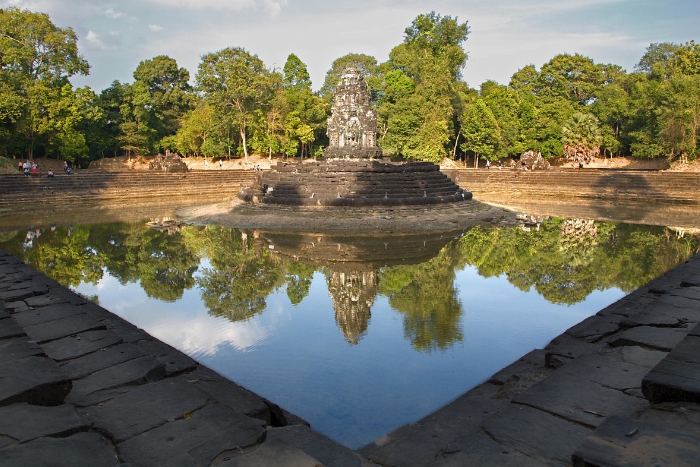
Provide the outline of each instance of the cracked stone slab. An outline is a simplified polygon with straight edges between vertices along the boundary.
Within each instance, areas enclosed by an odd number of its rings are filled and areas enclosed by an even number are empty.
[[[592,427],[598,426],[605,417],[618,414],[625,415],[637,413],[649,406],[648,402],[614,389],[607,388],[578,376],[566,374],[559,370],[549,377],[513,399],[513,402],[534,407],[559,416],[568,420]]]
[[[642,382],[642,392],[652,403],[656,403],[677,401],[700,402],[700,337],[689,336],[684,339],[657,365],[646,375]]]
[[[71,382],[61,370],[59,366],[51,359],[39,357],[25,357],[20,359],[0,364],[0,406],[23,402],[39,405],[55,405],[62,402],[71,389]]]
[[[0,340],[13,338],[18,337],[25,336],[25,332],[23,328],[18,325],[13,319],[4,319],[0,321]]]
[[[81,314],[81,310],[77,306],[66,303],[61,303],[35,309],[31,309],[24,311],[15,313],[14,318],[21,326],[32,326],[76,315]]]
[[[461,467],[468,466],[491,467],[542,467],[550,464],[545,464],[525,455],[510,447],[493,440],[479,429],[473,431],[445,447],[430,465],[442,467]]]
[[[29,356],[46,356],[43,350],[39,345],[32,341],[26,336],[22,336],[22,337],[0,340],[0,363],[17,360]]]
[[[101,370],[127,361],[146,356],[142,350],[131,343],[115,345],[63,363],[61,367],[66,374],[72,379],[79,379]],[[93,331],[96,332],[110,332],[108,331]]]
[[[136,342],[136,345],[159,361],[164,365],[168,376],[172,376],[187,372],[193,371],[197,367],[197,362],[178,350],[158,340],[143,340]]]
[[[114,319],[115,315],[109,311],[94,303],[88,301],[83,304],[77,305],[80,309],[82,311],[98,321],[109,319]]]
[[[192,412],[201,408],[208,402],[209,396],[192,385],[183,381],[168,378],[155,383],[147,384],[134,389],[105,403],[83,409],[80,412],[86,419],[94,423],[95,427],[110,433],[111,437],[117,444],[144,432],[165,424],[170,421],[192,416]]]
[[[638,326],[625,331],[609,343],[612,347],[623,346],[642,346],[667,352],[671,350],[687,335],[688,328],[663,328],[647,326]]]
[[[74,382],[73,389],[66,399],[70,403],[77,402],[93,393],[102,390],[116,388],[122,386],[146,384],[144,383],[157,381],[165,377],[165,370],[162,364],[149,355],[124,362],[96,372]]]
[[[545,351],[543,350],[537,349],[532,351],[496,373],[488,380],[490,383],[497,384],[505,384],[505,382],[515,374],[540,369],[545,367]]]
[[[199,389],[207,393],[217,401],[243,414],[253,418],[264,420],[267,425],[271,424],[271,418],[269,406],[263,401],[261,397],[229,380],[210,369],[199,365],[195,371],[178,377],[178,378],[196,386]]]
[[[691,433],[637,420],[620,417],[609,417],[575,451],[572,456],[572,462],[575,467],[601,467],[616,466],[643,467],[670,466],[678,467],[689,466],[697,466],[700,458],[700,437],[695,433]]]
[[[4,467],[49,466],[92,467],[111,467],[119,465],[119,461],[109,449],[103,437],[95,433],[78,433],[66,438],[55,438],[45,437],[36,439],[27,443],[9,447],[0,451],[0,464]]]
[[[696,300],[700,300],[700,287],[696,286],[692,287],[683,287],[673,290],[670,294],[683,297],[690,299]]]
[[[570,422],[540,410],[525,406],[513,404],[511,406],[487,419],[480,426],[496,441],[519,451],[546,464],[550,459],[563,464],[567,464],[574,449],[593,431],[579,424]]]
[[[105,324],[107,328],[119,336],[125,342],[136,342],[140,340],[153,339],[150,335],[141,329],[124,320],[115,316],[110,319],[99,321]]]
[[[601,316],[595,315],[586,319],[580,323],[568,329],[565,333],[573,337],[584,340],[588,342],[594,342],[607,335],[612,334],[618,331],[620,327],[620,322],[625,318],[620,315]]]
[[[4,307],[1,302],[0,305],[0,320],[6,319],[10,317],[10,315],[8,312],[4,311]]]
[[[413,424],[406,425],[383,437],[358,451],[363,455],[382,465],[399,465],[416,466],[429,465],[446,445],[476,428],[484,419],[511,405],[507,399],[493,399],[493,394],[486,397],[471,397],[464,395],[458,399],[432,414]],[[493,385],[499,390],[503,387]]]
[[[302,451],[317,460],[325,466],[330,467],[363,467],[372,465],[355,452],[343,446],[316,432],[304,425],[294,425],[277,428],[268,428],[267,433],[267,437],[265,443],[275,440],[281,441]]]
[[[62,405],[54,407],[47,407],[18,403],[0,408],[0,435],[8,437],[20,443],[24,443],[34,439],[46,436],[66,436],[81,431],[85,431],[89,428],[80,418],[71,405]],[[0,437],[0,448],[4,447]]]
[[[643,412],[639,419],[640,420],[694,433],[700,436],[700,404],[684,402],[665,402],[667,403],[655,404]]]
[[[261,443],[265,438],[266,432],[262,421],[247,417],[219,404],[210,404],[193,413],[189,418],[175,420],[136,436],[116,446],[123,461],[145,466],[166,465],[172,463],[172,457],[179,461],[176,465],[209,465],[220,455]]]
[[[25,327],[26,333],[34,340],[41,344],[42,343],[63,338],[72,335],[91,330],[105,329],[105,325],[91,318],[85,314],[79,314],[31,326]]]
[[[34,291],[30,288],[23,289],[9,290],[0,292],[0,299],[7,301],[12,301],[23,300],[28,298],[34,296]]]
[[[20,301],[5,302],[5,309],[9,311],[10,313],[14,313],[28,310],[29,309],[25,302],[20,300]]]
[[[267,440],[254,451],[241,455],[230,460],[226,459],[218,467],[267,467],[275,465],[282,465],[286,467],[319,467],[323,465],[320,462],[299,449],[295,448],[280,440]]]
[[[46,294],[30,297],[24,300],[27,305],[34,308],[43,307],[49,306],[55,304],[64,303],[68,301],[64,298],[50,293],[44,293]],[[45,287],[46,291],[48,291],[48,287]]]
[[[102,330],[88,331],[77,334],[45,343],[43,347],[48,356],[59,362],[84,356],[93,352],[103,349],[121,342],[121,338],[109,330]]]
[[[646,375],[649,369],[632,363],[625,362],[615,354],[609,353],[596,355],[588,355],[582,356],[565,365],[557,371],[561,373],[579,377],[612,389],[622,390],[640,388],[642,378]]]
[[[551,341],[545,348],[545,365],[549,367],[555,367],[560,365],[556,365],[553,359],[558,356],[564,357],[570,359],[576,358],[582,355],[594,353],[599,351],[603,347],[604,343],[590,343],[580,339],[575,338],[567,334],[562,334]]]

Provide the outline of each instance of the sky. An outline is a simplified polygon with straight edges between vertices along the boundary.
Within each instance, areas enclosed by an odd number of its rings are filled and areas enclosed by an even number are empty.
[[[110,85],[112,81],[133,82],[133,72],[141,61],[160,55],[168,55],[189,70],[193,82],[202,55],[229,47],[242,47],[260,57],[268,67],[281,69],[290,53],[295,53],[307,66],[315,89],[320,88],[333,60],[349,53],[361,53],[374,56],[380,62],[386,61],[392,48],[402,42],[405,30],[417,15],[433,11],[469,22],[470,34],[463,46],[469,57],[462,77],[474,88],[489,78],[506,85],[514,72],[530,63],[539,67],[559,53],[577,53],[590,57],[597,63],[614,63],[631,72],[650,43],[700,41],[700,0],[434,0],[429,2],[413,0],[347,0],[342,2],[319,0],[0,0],[0,7],[11,6],[48,13],[55,24],[61,27],[72,27],[78,35],[79,50],[91,65],[90,76],[72,78],[74,86],[89,86],[98,92]]]

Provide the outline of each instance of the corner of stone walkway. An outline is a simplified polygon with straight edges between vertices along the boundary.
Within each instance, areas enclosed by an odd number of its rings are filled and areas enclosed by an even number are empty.
[[[534,350],[443,408],[415,423],[403,426],[358,451],[373,462],[386,467],[465,466],[510,466],[525,467],[566,466],[589,467],[700,466],[700,280],[700,254],[564,332],[543,349]]]
[[[65,288],[0,249],[0,465],[7,467],[46,466],[95,467],[123,465],[148,467],[195,466],[251,467],[256,466],[365,466],[371,464],[356,453],[313,431],[306,422],[216,373],[122,319]]]

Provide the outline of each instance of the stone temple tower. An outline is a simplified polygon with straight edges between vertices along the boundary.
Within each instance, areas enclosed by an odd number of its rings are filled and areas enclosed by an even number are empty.
[[[376,114],[370,103],[370,98],[366,82],[354,67],[349,67],[344,70],[341,80],[335,88],[332,109],[332,116],[328,120],[328,133],[330,144],[324,151],[326,159],[382,159],[382,153],[376,144],[377,122]]]

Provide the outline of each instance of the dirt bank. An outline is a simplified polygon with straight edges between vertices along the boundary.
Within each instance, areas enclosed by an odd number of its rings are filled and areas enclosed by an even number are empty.
[[[236,200],[223,203],[184,208],[177,211],[177,216],[188,222],[201,225],[216,224],[230,227],[252,229],[310,231],[381,232],[454,230],[473,227],[477,225],[517,225],[516,212],[476,201],[469,201],[439,205],[415,207],[362,209],[354,208],[285,208],[274,206],[247,205]]]

